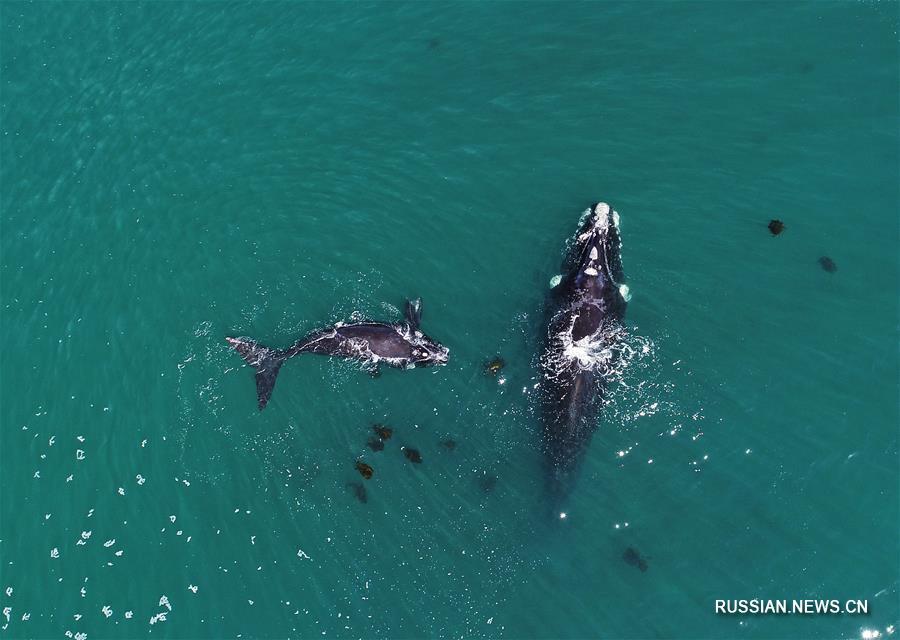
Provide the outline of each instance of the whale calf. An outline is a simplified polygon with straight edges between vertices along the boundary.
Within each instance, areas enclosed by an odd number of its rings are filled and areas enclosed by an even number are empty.
[[[226,341],[256,370],[255,375],[259,410],[264,409],[270,399],[280,369],[286,360],[299,354],[308,353],[332,356],[359,361],[373,373],[381,363],[403,369],[447,364],[449,349],[424,334],[419,328],[421,317],[421,301],[406,301],[404,321],[393,323],[372,322],[368,321],[349,324],[339,323],[330,328],[317,330],[298,340],[287,349],[276,349],[267,347],[250,338],[244,337],[226,337]]]
[[[548,487],[555,504],[569,492],[577,469],[599,420],[606,380],[615,366],[616,345],[623,336],[622,322],[626,307],[627,287],[623,283],[623,273],[620,255],[619,216],[607,203],[597,203],[584,212],[578,232],[571,244],[564,263],[562,276],[554,279],[555,285],[551,291],[549,306],[550,317],[545,346],[540,360],[542,429],[541,446],[548,473]]]

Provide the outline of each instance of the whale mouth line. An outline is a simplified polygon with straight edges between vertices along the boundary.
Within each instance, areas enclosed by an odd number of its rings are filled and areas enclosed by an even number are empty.
[[[600,238],[596,240],[590,239],[583,249],[581,263],[579,271],[583,275],[594,278],[602,276],[611,283],[616,284],[610,265],[610,258],[608,249],[606,245],[605,238]]]
[[[580,229],[573,241],[573,250],[578,251],[577,274],[582,278],[602,278],[617,289],[620,283],[621,273],[620,259],[621,242],[619,234],[620,217],[617,212],[606,203],[601,202],[585,210],[580,221]]]

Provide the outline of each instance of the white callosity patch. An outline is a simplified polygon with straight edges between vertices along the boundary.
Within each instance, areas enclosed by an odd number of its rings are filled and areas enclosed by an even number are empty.
[[[604,265],[609,266],[609,256],[606,255],[607,251],[608,234],[610,230],[609,221],[611,217],[616,230],[619,226],[619,216],[617,212],[611,211],[609,205],[605,203],[599,203],[591,210],[587,210],[580,221],[580,227],[584,227],[587,221],[587,216],[592,217],[590,226],[576,237],[575,246],[580,248],[590,246],[590,251],[585,262],[581,266],[583,274],[592,277],[597,277],[604,269]],[[612,274],[607,274],[608,278]]]
[[[426,358],[429,354],[428,343],[423,333],[418,330],[414,330],[406,323],[398,325],[393,325],[398,334],[407,342],[411,345],[413,354],[420,358]],[[442,346],[442,352],[445,358],[449,355],[449,349]]]
[[[586,240],[595,232],[601,232],[607,230],[610,214],[610,206],[606,203],[599,203],[592,209],[588,209],[583,213],[578,225],[583,227],[588,217],[593,215],[592,226],[587,230],[578,236],[578,240],[582,242]],[[618,219],[618,214],[613,212],[614,221]]]

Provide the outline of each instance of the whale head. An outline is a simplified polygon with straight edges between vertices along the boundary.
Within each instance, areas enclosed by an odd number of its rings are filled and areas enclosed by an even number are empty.
[[[607,203],[599,202],[586,210],[572,249],[572,267],[576,287],[581,288],[588,286],[617,286],[623,278],[620,250],[621,242],[619,231],[619,215]]]
[[[571,338],[575,341],[594,335],[613,320],[622,320],[627,302],[627,288],[622,288],[624,278],[620,253],[619,216],[608,204],[601,202],[593,205],[585,211],[580,221],[578,232],[570,245],[564,268],[564,277],[558,292],[565,296],[574,307],[570,308],[573,323],[570,327]]]
[[[420,331],[416,331],[414,339],[411,342],[411,349],[410,364],[416,367],[438,366],[447,364],[449,356],[449,349]]]

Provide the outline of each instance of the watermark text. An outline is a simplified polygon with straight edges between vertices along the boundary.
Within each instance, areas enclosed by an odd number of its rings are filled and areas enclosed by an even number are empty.
[[[715,603],[715,612],[721,614],[740,614],[763,615],[767,614],[786,615],[836,615],[840,614],[853,615],[868,615],[869,611],[868,601],[855,599],[844,600],[834,599],[729,599],[721,600],[717,599]]]

